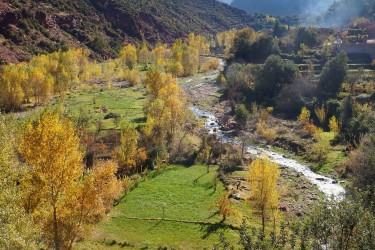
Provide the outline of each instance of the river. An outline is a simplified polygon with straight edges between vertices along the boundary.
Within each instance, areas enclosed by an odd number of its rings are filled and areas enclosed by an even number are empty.
[[[345,194],[345,190],[337,181],[322,175],[314,173],[309,167],[299,163],[295,160],[284,156],[271,150],[252,145],[246,148],[247,153],[257,157],[263,156],[267,156],[272,162],[276,163],[280,166],[282,166],[293,169],[298,172],[302,174],[311,182],[318,187],[319,190],[326,195],[326,197],[330,198],[339,199],[338,200],[343,198]],[[217,118],[215,115],[207,111],[201,109],[196,106],[192,106],[190,109],[199,117],[205,119],[205,127],[208,133],[216,135],[221,138],[223,142],[227,142],[235,144],[239,144],[239,142],[233,137],[227,135],[220,129],[220,125]]]

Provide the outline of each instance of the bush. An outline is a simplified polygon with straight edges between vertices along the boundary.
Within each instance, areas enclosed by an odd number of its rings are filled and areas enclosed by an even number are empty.
[[[120,117],[120,115],[116,113],[108,113],[108,114],[104,116],[104,120],[118,118]]]
[[[235,119],[237,123],[240,128],[244,128],[246,125],[249,118],[249,113],[245,105],[243,104],[241,104],[237,106],[235,114]]]
[[[216,58],[212,58],[208,60],[202,64],[201,68],[203,72],[207,72],[213,70],[217,70],[220,66],[220,61]]]
[[[353,183],[355,187],[362,189],[360,190],[368,191],[372,201],[375,201],[375,134],[372,134],[364,138],[359,148],[355,151],[351,153],[349,160],[347,164],[349,168],[353,173],[354,181]]]
[[[257,132],[266,139],[267,139],[268,142],[274,142],[277,137],[277,133],[276,129],[267,127],[266,121],[262,119],[258,122],[257,127]]]
[[[126,78],[129,83],[133,86],[140,84],[142,82],[141,78],[141,74],[140,74],[139,70],[133,69],[131,70],[127,70],[126,74]]]
[[[298,79],[291,84],[285,85],[282,88],[276,100],[276,104],[275,111],[281,112],[285,114],[290,118],[294,118],[298,115],[302,108],[308,104],[313,99],[316,92],[316,86],[312,83],[305,81],[301,79]]]

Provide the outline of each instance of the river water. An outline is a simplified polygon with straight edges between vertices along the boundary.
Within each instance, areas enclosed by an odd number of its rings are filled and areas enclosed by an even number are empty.
[[[345,189],[336,181],[332,179],[322,175],[314,173],[309,167],[299,163],[296,161],[278,153],[274,152],[271,150],[255,146],[249,146],[246,148],[246,152],[254,156],[261,156],[265,155],[273,162],[278,164],[278,165],[293,169],[297,172],[302,174],[310,181],[317,186],[320,191],[324,193],[327,197],[337,199],[342,199],[345,194]],[[189,108],[200,118],[205,119],[205,127],[209,134],[214,134],[221,138],[223,142],[227,142],[235,144],[239,144],[239,141],[232,137],[227,135],[221,129],[217,117],[213,114],[207,111],[202,110],[196,106]]]

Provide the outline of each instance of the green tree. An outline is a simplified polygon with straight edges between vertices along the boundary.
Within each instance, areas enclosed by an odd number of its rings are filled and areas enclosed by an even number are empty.
[[[288,60],[284,61],[281,57],[276,55],[271,55],[273,56],[268,57],[263,67],[256,73],[255,86],[254,90],[258,100],[271,104],[273,103],[274,99],[278,94],[283,86],[283,85],[290,84],[299,76],[299,72],[297,66],[293,62]]]
[[[254,41],[256,37],[256,35],[255,31],[250,28],[246,28],[238,32],[234,39],[233,46],[232,50],[236,58],[241,59],[248,61],[250,60],[251,46]]]
[[[353,152],[351,154],[349,158],[348,165],[352,172],[353,172],[354,186],[364,191],[368,191],[369,198],[375,203],[375,135],[371,134],[364,138],[359,148]]]
[[[336,97],[340,90],[343,82],[347,74],[348,68],[347,64],[348,58],[344,52],[341,52],[325,64],[318,83],[318,87],[322,94],[324,98],[331,97]]]
[[[319,33],[318,29],[311,27],[305,28],[307,27],[301,27],[297,29],[294,42],[297,51],[298,49],[299,51],[301,44],[304,44],[311,48],[317,46],[322,42],[322,38],[320,34]]]
[[[251,46],[250,51],[250,55],[249,62],[256,63],[263,63],[268,57],[272,55],[276,55],[280,53],[280,49],[276,40],[271,36],[267,35],[263,35],[258,38]]]
[[[245,128],[248,120],[249,118],[249,113],[245,105],[243,104],[241,104],[237,106],[235,115],[235,119],[237,123],[240,128]]]
[[[277,37],[281,37],[286,33],[288,29],[287,26],[283,25],[278,21],[276,21],[273,28],[273,32],[272,34]]]
[[[313,246],[329,248],[334,250],[363,249],[374,249],[375,245],[374,236],[373,232],[375,228],[375,218],[372,212],[363,205],[364,200],[363,199],[362,194],[354,193],[354,195],[342,200],[332,200],[324,202],[315,207],[313,211],[306,221],[305,225],[309,230],[308,234],[311,238],[311,242]]]

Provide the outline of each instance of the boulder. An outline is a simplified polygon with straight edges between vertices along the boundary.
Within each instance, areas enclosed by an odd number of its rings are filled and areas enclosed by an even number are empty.
[[[233,195],[233,198],[236,200],[241,200],[242,198],[240,194],[237,193]]]

